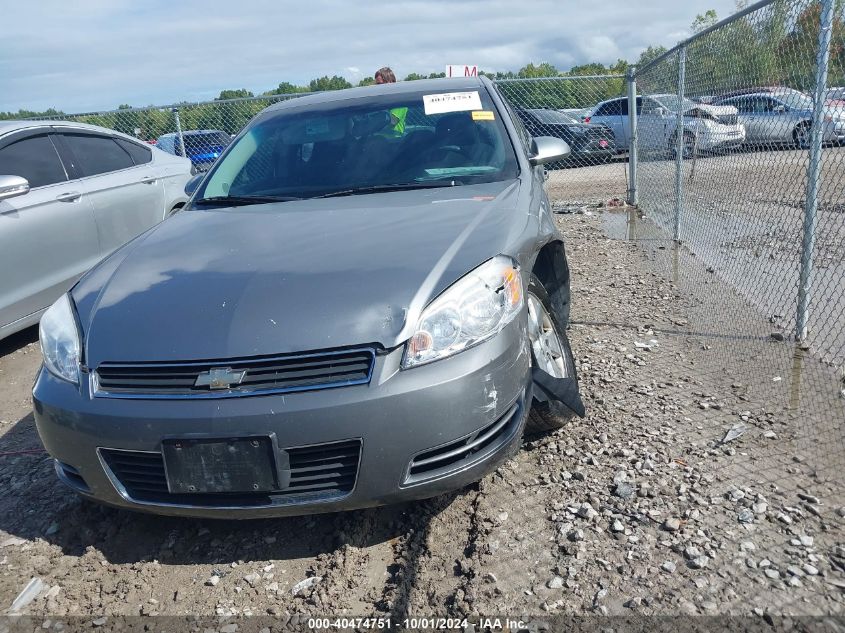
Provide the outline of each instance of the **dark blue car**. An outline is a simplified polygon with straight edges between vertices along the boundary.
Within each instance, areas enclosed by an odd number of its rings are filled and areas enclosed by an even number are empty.
[[[170,133],[163,135],[157,140],[157,147],[169,153],[180,156],[187,154],[197,171],[207,171],[231,141],[231,136],[221,130],[190,130],[183,132],[184,154],[180,146],[178,134]]]

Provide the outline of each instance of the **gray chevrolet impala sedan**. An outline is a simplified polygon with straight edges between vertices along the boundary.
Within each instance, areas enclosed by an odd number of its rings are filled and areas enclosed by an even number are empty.
[[[84,497],[115,506],[172,515],[243,518],[345,510],[429,497],[467,485],[495,469],[518,449],[525,427],[535,432],[556,429],[583,412],[566,327],[569,315],[569,268],[544,189],[544,163],[563,159],[569,150],[561,139],[528,136],[492,83],[475,78],[408,82],[332,92],[289,100],[266,109],[247,126],[208,172],[187,183],[191,198],[185,209],[127,244],[92,269],[44,314],[39,330],[44,362],[33,389],[36,426],[61,481]]]

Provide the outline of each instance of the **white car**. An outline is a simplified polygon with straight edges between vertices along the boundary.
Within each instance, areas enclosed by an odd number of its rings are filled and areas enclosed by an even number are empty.
[[[0,303],[0,339],[38,322],[41,314],[85,272],[108,254],[161,221],[188,200],[184,188],[193,173],[190,160],[169,154],[127,135],[95,126],[65,122],[35,121],[0,121]]]
[[[745,127],[739,122],[737,109],[732,106],[719,106],[697,103],[685,98],[682,105],[684,116],[684,155],[687,159],[696,152],[715,151],[739,146],[744,143],[746,135]],[[677,112],[680,104],[677,95],[665,94],[637,96],[639,148],[651,151],[666,152],[674,156],[677,134]],[[618,148],[628,150],[631,136],[627,96],[602,102],[596,105],[584,119],[585,122],[604,125],[613,130]]]

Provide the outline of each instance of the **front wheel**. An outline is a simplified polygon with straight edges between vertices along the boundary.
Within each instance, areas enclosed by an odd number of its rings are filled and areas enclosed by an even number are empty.
[[[548,294],[543,286],[532,275],[526,296],[528,316],[528,334],[532,355],[532,361],[535,366],[556,378],[575,378],[576,374],[573,354],[565,331],[552,311]],[[546,402],[534,402],[527,421],[526,425],[528,432],[549,432],[564,427],[574,415],[570,409],[559,402],[550,400]]]

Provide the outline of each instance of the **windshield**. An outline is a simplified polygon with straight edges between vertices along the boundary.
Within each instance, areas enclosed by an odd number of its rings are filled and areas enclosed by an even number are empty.
[[[540,124],[571,124],[580,123],[568,115],[556,110],[534,109],[530,111]]]
[[[795,91],[787,93],[780,93],[773,95],[778,99],[788,106],[792,108],[806,110],[813,110],[813,102],[810,97],[802,93]]]
[[[659,102],[662,106],[671,111],[676,112],[678,111],[679,98],[675,95],[657,95],[652,97],[654,99]],[[683,110],[685,111],[688,109],[696,107],[697,104],[689,99],[685,98],[683,100]]]
[[[268,113],[248,129],[219,161],[197,194],[194,200],[262,196],[307,198],[342,191],[398,187],[451,186],[507,180],[516,177],[518,170],[514,151],[498,113],[485,90],[432,95],[430,91],[352,100],[325,102]]]

